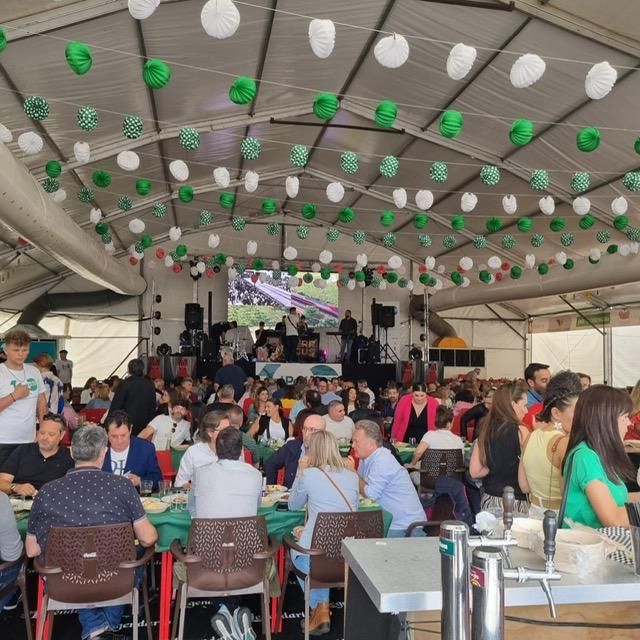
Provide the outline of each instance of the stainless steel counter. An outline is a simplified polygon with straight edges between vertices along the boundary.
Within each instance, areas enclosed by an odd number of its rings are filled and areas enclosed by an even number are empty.
[[[442,605],[440,566],[439,538],[420,538],[371,540],[367,539],[347,539],[343,541],[343,554],[349,567],[360,583],[379,612],[390,613],[417,611],[440,610]],[[640,601],[640,576],[635,576],[631,568],[608,560],[604,570],[582,577],[563,573],[561,581],[553,582],[551,586],[556,604],[569,604],[635,601]],[[513,581],[505,581],[505,606],[547,605],[546,597],[537,582],[517,583]],[[514,567],[525,566],[535,569],[544,569],[544,562],[530,551],[512,548],[511,555]]]

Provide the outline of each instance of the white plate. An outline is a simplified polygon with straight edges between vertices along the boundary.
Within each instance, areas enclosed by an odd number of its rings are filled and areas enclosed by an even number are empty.
[[[161,499],[162,503],[172,504],[176,503],[186,505],[188,500],[187,495],[183,493],[179,493],[177,494],[171,494],[163,496]]]
[[[160,500],[156,498],[142,498],[141,502],[145,512],[153,514],[161,513],[165,511],[169,508],[169,504]]]
[[[32,500],[27,500],[23,501],[22,499],[18,498],[10,498],[11,505],[16,512],[19,511],[31,510],[33,502]]]

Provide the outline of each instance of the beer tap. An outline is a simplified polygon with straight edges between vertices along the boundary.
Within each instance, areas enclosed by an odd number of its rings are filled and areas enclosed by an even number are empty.
[[[510,567],[510,560],[508,550],[508,546],[515,546],[518,542],[512,538],[513,515],[515,504],[515,493],[512,487],[506,486],[503,491],[502,501],[503,503],[503,518],[504,532],[502,538],[496,538],[482,535],[478,536],[473,536],[469,538],[469,546],[473,548],[490,546],[503,548],[506,565]]]

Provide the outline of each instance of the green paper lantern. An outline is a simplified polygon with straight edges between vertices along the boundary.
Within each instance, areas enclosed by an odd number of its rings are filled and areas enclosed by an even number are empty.
[[[92,175],[92,181],[94,185],[100,188],[106,188],[110,186],[112,180],[111,175],[107,172],[103,170],[96,170]]]
[[[338,228],[334,227],[329,227],[331,228],[327,229],[326,236],[327,241],[332,242],[334,242],[338,240],[340,236],[340,232]]]
[[[261,144],[259,140],[254,137],[246,137],[242,139],[240,146],[240,152],[243,159],[248,160],[255,160],[259,158],[261,153]]]
[[[293,276],[297,275],[298,271],[297,267],[293,264],[289,264],[287,268],[287,271],[289,276]]]
[[[60,187],[59,181],[55,178],[48,177],[42,181],[41,184],[46,193],[55,193]]]
[[[264,265],[263,260],[259,258],[257,258],[252,261],[252,266],[255,270],[259,270],[263,269]],[[225,256],[225,260],[226,262],[226,258]]]
[[[152,216],[156,218],[161,218],[165,216],[167,212],[167,205],[164,203],[158,203],[152,206]]]
[[[485,236],[481,234],[476,234],[478,235],[475,235],[472,241],[474,248],[478,249],[479,250],[486,248],[487,244],[487,240]]]
[[[602,230],[604,231],[599,231],[596,235],[596,239],[599,243],[604,244],[608,243],[610,240],[610,234],[608,231]]]
[[[231,225],[233,230],[238,232],[244,230],[246,226],[246,219],[241,216],[233,216],[231,219]]]
[[[196,128],[186,127],[181,129],[178,135],[178,139],[179,143],[183,149],[191,151],[197,150],[199,147],[201,142],[199,133]]]
[[[229,192],[221,192],[219,196],[219,203],[222,208],[228,210],[232,209],[234,205],[235,201],[235,197],[233,193]]]
[[[399,167],[399,161],[396,157],[392,156],[385,156],[382,160],[379,167],[379,172],[381,176],[386,177],[396,177]]]
[[[229,100],[235,104],[242,105],[251,103],[254,100],[257,93],[257,86],[255,81],[251,78],[244,76],[239,76],[233,82],[229,90]]]
[[[579,150],[586,153],[595,151],[599,146],[601,139],[601,135],[599,129],[592,127],[587,127],[578,131],[576,138],[576,145]]]
[[[329,280],[331,276],[331,271],[330,267],[326,266],[322,267],[320,271],[320,275],[323,280]]]
[[[178,192],[178,196],[181,202],[185,203],[189,203],[194,199],[194,194],[193,187],[189,185],[184,185],[179,187]]]
[[[339,221],[346,224],[351,223],[355,218],[355,213],[353,209],[349,208],[344,208],[339,211],[338,217]]]
[[[141,241],[139,241],[135,243],[134,248],[135,252],[139,254],[143,254],[145,249]]]
[[[123,119],[122,130],[124,136],[129,139],[135,139],[139,138],[142,134],[143,130],[143,123],[142,119],[137,116],[128,115]]]
[[[140,235],[140,243],[144,249],[146,249],[150,248],[153,244],[153,239],[151,235],[147,233]]]
[[[396,242],[396,238],[395,234],[391,232],[388,232],[384,234],[382,238],[382,242],[383,246],[388,247],[392,247],[394,246]]]
[[[590,214],[586,214],[580,218],[579,223],[579,227],[583,230],[587,230],[591,228],[595,224],[595,220],[594,216]]]
[[[463,281],[463,277],[462,274],[457,271],[453,271],[455,272],[452,272],[450,278],[453,283],[457,286],[461,285]]]
[[[629,218],[625,215],[619,215],[614,218],[613,224],[615,228],[619,231],[624,231],[628,227],[629,223]]]
[[[356,282],[364,282],[366,278],[366,273],[365,275],[364,271],[359,270],[354,273]]]
[[[530,179],[530,184],[531,188],[537,191],[541,191],[547,189],[550,183],[549,175],[547,171],[543,169],[536,169],[532,171]]]
[[[342,170],[346,173],[351,174],[355,174],[358,170],[359,166],[359,162],[358,157],[356,153],[351,151],[346,151],[341,154],[340,161],[340,165]]]
[[[296,229],[296,233],[297,237],[301,240],[306,240],[309,236],[310,232],[310,228],[306,225],[300,224]]]
[[[302,217],[307,220],[312,220],[316,217],[317,209],[315,205],[310,203],[306,203],[302,205],[301,211]]]
[[[431,279],[431,277],[428,273],[424,272],[420,274],[418,278],[419,282],[424,285],[428,285]]]
[[[0,53],[4,52],[8,45],[8,41],[4,29],[0,28]]]
[[[525,233],[529,232],[532,229],[533,223],[532,219],[528,217],[520,217],[517,222],[517,227],[520,232]]]
[[[499,168],[494,165],[484,165],[480,171],[480,178],[483,184],[490,186],[495,186],[500,183],[501,178],[501,174]]]
[[[389,272],[386,279],[388,283],[393,284],[397,282],[399,277],[397,276],[399,275],[394,272]]]
[[[453,110],[446,110],[441,117],[439,128],[441,135],[446,138],[453,139],[459,135],[463,126],[463,116],[459,111]]]
[[[375,124],[381,128],[391,128],[396,120],[398,112],[397,106],[392,100],[383,100],[377,106],[375,112]]]
[[[634,145],[634,149],[637,154],[640,154],[640,137],[639,137],[635,140]]]
[[[99,119],[97,110],[90,106],[81,106],[77,112],[77,124],[80,129],[88,132],[97,129]]]
[[[46,174],[51,178],[58,178],[61,174],[62,170],[62,166],[60,162],[56,160],[53,160],[46,163],[45,170]]]
[[[99,235],[102,236],[109,232],[109,227],[107,223],[103,221],[97,223],[94,228],[95,232]]]
[[[576,193],[581,193],[589,189],[590,183],[590,175],[585,172],[575,172],[572,177],[571,184],[571,189]]]
[[[537,233],[532,236],[530,242],[532,247],[537,248],[541,248],[544,243],[544,236],[541,234]]]
[[[302,280],[307,284],[311,284],[313,281],[313,277],[312,273],[308,273],[308,272],[304,274]]]
[[[564,230],[566,226],[566,221],[563,217],[558,217],[551,220],[549,227],[552,232],[559,232]]]
[[[267,225],[267,234],[271,236],[275,236],[279,235],[281,231],[281,227],[280,223],[276,222],[272,222],[268,224]]]
[[[465,217],[461,215],[455,215],[451,220],[450,226],[452,230],[457,231],[462,231],[465,227]]]
[[[573,245],[574,241],[574,235],[571,233],[563,233],[560,239],[562,247],[569,247]]]
[[[508,250],[513,249],[516,243],[514,236],[510,234],[505,234],[501,240],[501,245],[503,249]]]
[[[443,246],[447,249],[452,249],[457,245],[457,241],[454,235],[448,234],[443,237],[442,242]]]
[[[380,222],[383,226],[388,227],[393,225],[395,221],[395,214],[391,211],[387,210],[382,212],[380,216]]]
[[[77,193],[77,198],[80,202],[84,203],[88,203],[92,201],[94,197],[93,191],[92,191],[86,187],[82,187]]]
[[[178,252],[174,251],[172,252],[171,252],[170,256],[174,262],[178,262],[182,259],[181,258],[177,253]]]
[[[612,255],[618,252],[618,245],[614,244],[607,246],[607,253],[610,255]]]
[[[148,195],[151,191],[151,184],[150,180],[146,179],[136,179],[136,191],[139,195],[143,196]]]
[[[280,281],[281,279],[281,270],[279,269],[276,269],[272,270],[272,279],[275,281]],[[239,272],[237,273],[243,273],[240,271],[238,271],[238,265],[235,269]],[[244,271],[244,266],[243,269]]]
[[[448,178],[448,168],[446,163],[439,161],[437,161],[431,164],[429,175],[430,174],[430,179],[437,183],[444,183]]]
[[[277,212],[277,203],[275,199],[267,198],[262,201],[261,208],[263,214],[267,215],[271,215]]]
[[[223,253],[217,253],[214,257],[214,261],[216,265],[221,266],[225,265],[227,256]],[[255,270],[256,269],[260,269],[262,265],[261,265],[259,260],[254,260],[253,262]],[[255,264],[258,263],[257,265]]]
[[[408,285],[409,280],[403,277],[398,280],[398,286],[401,288],[406,288]]]
[[[24,101],[23,106],[26,116],[32,120],[41,121],[49,117],[50,109],[48,102],[43,98],[39,96],[29,96]]]
[[[211,257],[207,259],[205,263],[207,268],[212,268],[216,266],[216,262],[214,257]]]
[[[143,79],[146,85],[155,90],[165,87],[170,81],[172,73],[168,65],[163,61],[159,59],[148,59],[143,66]]]
[[[491,274],[489,271],[485,270],[481,270],[480,272],[479,270],[479,278],[483,283],[488,284],[490,283],[491,279]]]
[[[361,230],[358,230],[353,233],[352,237],[353,241],[356,245],[361,245],[365,243],[367,238],[367,233]]]
[[[547,263],[543,262],[538,265],[537,269],[539,274],[544,276],[545,275],[549,272],[549,266]]]
[[[519,147],[525,146],[532,140],[534,133],[534,125],[530,120],[524,119],[517,119],[512,124],[509,133],[509,138],[512,144]]]
[[[199,216],[199,221],[200,225],[208,225],[212,223],[213,221],[213,213],[209,210],[201,210]]]
[[[432,246],[432,239],[430,235],[428,234],[419,234],[418,239],[419,245],[424,248],[426,248]]]
[[[112,236],[111,234],[108,230],[107,232],[101,235],[101,240],[103,244],[110,244],[112,241]]]
[[[640,228],[638,227],[628,227],[626,230],[626,235],[629,240],[635,242],[640,242]]]
[[[178,244],[175,249],[175,253],[180,257],[184,257],[188,254],[188,249],[186,245],[184,244]]]
[[[295,167],[300,168],[305,167],[308,161],[309,153],[308,148],[304,145],[296,144],[291,148],[290,155],[290,164]]]
[[[429,219],[428,215],[424,213],[419,213],[414,216],[413,220],[413,224],[416,229],[422,229],[428,225]]]
[[[494,233],[500,231],[502,228],[503,224],[500,218],[494,216],[489,218],[486,222],[485,227],[489,233]]]
[[[337,96],[332,93],[324,93],[324,92],[316,95],[313,106],[313,112],[315,116],[322,120],[327,121],[333,118],[336,114],[340,106],[340,103]]]
[[[563,266],[564,269],[569,270],[573,269],[574,265],[575,265],[574,260],[571,258],[567,258],[567,259],[564,265]]]
[[[78,75],[84,75],[91,69],[92,63],[92,53],[90,47],[85,43],[77,41],[73,41],[66,44],[65,53],[66,61],[73,72]]]
[[[523,271],[521,267],[517,265],[512,266],[510,272],[510,277],[515,280],[519,279],[522,275]]]
[[[117,204],[118,208],[122,210],[122,211],[126,211],[130,210],[133,206],[133,201],[129,196],[124,195],[118,200]]]
[[[623,184],[628,190],[632,192],[636,192],[640,191],[640,172],[636,171],[632,171],[625,174],[623,178]]]

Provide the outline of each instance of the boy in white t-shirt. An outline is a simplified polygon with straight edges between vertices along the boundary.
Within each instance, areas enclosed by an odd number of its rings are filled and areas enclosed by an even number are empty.
[[[43,379],[38,369],[30,364],[25,364],[31,340],[28,334],[21,330],[13,330],[6,334],[3,348],[7,362],[0,364],[0,467],[16,447],[20,444],[34,442],[36,433],[36,417],[40,420],[48,410]]]
[[[167,414],[160,414],[153,418],[147,427],[140,432],[137,436],[148,439],[151,435],[151,440],[157,450],[161,450],[168,449],[172,446],[177,446],[191,439],[191,435],[190,430],[191,426],[190,422],[184,419],[188,410],[187,401],[176,391],[173,389],[169,395],[169,401],[167,405]]]

